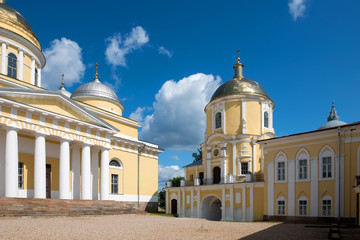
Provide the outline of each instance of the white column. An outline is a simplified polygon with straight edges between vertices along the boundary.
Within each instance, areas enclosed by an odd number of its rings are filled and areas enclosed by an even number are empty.
[[[222,159],[224,160],[221,160],[221,179],[220,183],[226,183],[226,178],[227,170],[226,172],[227,164],[226,159]]]
[[[200,218],[201,218],[200,211],[201,197],[200,192],[200,188],[198,188],[197,193],[197,217]]]
[[[6,56],[7,56],[6,52],[7,44],[4,42],[2,42],[1,60],[1,74],[6,75]]]
[[[211,161],[208,161],[207,164],[207,181],[206,179],[207,183],[205,184],[212,184],[212,176],[211,165]]]
[[[232,159],[233,157],[232,161],[233,159],[233,173],[234,181],[236,181],[236,142],[232,142],[233,148],[233,155]]]
[[[89,200],[91,199],[90,182],[90,168],[91,170],[90,161],[90,146],[88,145],[84,145],[82,146],[81,165],[81,199],[85,200]]]
[[[189,216],[193,218],[194,216],[194,190],[192,187],[191,192],[191,216]]]
[[[268,211],[267,215],[272,216],[274,215],[274,162],[270,162],[267,167],[267,171],[268,191],[268,195],[267,199],[268,205]]]
[[[6,139],[5,164],[5,197],[17,197],[18,195],[18,134],[16,130],[11,128],[9,128],[8,130],[7,128]]]
[[[80,146],[78,145],[72,145],[72,193],[73,199],[80,199]]]
[[[179,211],[181,215],[181,217],[185,217],[186,216],[186,212],[185,205],[186,207],[185,202],[185,189],[182,189],[182,204],[181,211]],[[179,197],[179,202],[181,198],[180,199],[180,194]]]
[[[100,196],[101,200],[108,200],[109,192],[109,150],[107,149],[102,149],[101,152],[101,167],[100,186]]]
[[[318,158],[312,158],[311,161],[311,197],[310,195],[311,200],[310,207],[311,205],[310,214],[313,217],[317,217],[318,215],[318,173],[319,175],[318,166]]]
[[[246,215],[246,185],[242,187],[242,221],[246,221],[247,216]]]
[[[253,161],[252,159],[253,163],[253,174],[254,174],[253,178],[255,178],[256,178],[255,173],[256,175],[257,167],[256,169],[257,165],[256,167],[257,161],[257,142],[254,138],[252,141],[253,145]],[[257,179],[253,179],[255,180]]]
[[[234,185],[232,185],[230,189],[230,216],[228,216],[228,219],[231,221],[235,220],[234,219],[234,188],[233,190]]]
[[[165,193],[166,193],[165,197],[166,197],[165,201],[166,205],[165,208],[166,206],[166,214],[170,214],[169,209],[169,196],[168,189],[165,189]]]
[[[335,207],[335,217],[340,217],[339,208],[339,178],[340,174],[339,169],[340,163],[339,165],[340,160],[339,160],[338,156],[336,156],[335,169],[336,174],[335,181],[335,202],[333,203]]]
[[[19,50],[19,75],[18,79],[21,80],[23,80],[23,67],[24,63],[23,61],[24,51],[20,49]]]
[[[34,84],[35,84],[35,60],[33,57],[31,64],[31,83]]]
[[[98,200],[99,193],[98,188],[98,171],[99,163],[98,165],[99,159],[99,149],[93,148],[91,154],[91,180],[92,198],[94,200]]]
[[[45,136],[41,135],[37,135],[35,138],[35,144],[34,165],[34,198],[46,198],[46,153]]]
[[[0,197],[4,197],[5,195],[5,153],[6,147],[5,149],[6,143],[6,133],[2,131],[0,131]]]
[[[60,149],[59,170],[59,198],[62,199],[70,199],[70,156],[69,141],[67,140],[62,140],[60,144]]]
[[[295,160],[291,160],[289,161],[288,162],[288,204],[287,202],[288,210],[288,215],[290,216],[294,216],[295,214],[295,175],[296,177],[295,168]]]
[[[225,220],[227,216],[226,215],[226,208],[225,201],[226,203],[225,189],[225,185],[223,185],[222,190],[221,208],[222,212],[222,216],[221,220],[223,221]]]
[[[38,68],[38,85],[36,86],[41,87],[42,76],[41,73],[41,68]]]
[[[340,217],[344,217],[344,187],[345,189],[344,180],[344,157],[345,156],[341,155],[340,160],[340,192]]]

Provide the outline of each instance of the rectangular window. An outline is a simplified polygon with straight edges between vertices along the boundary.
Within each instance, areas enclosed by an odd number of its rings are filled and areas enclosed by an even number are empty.
[[[285,162],[278,162],[277,167],[277,180],[280,181],[285,181]]]
[[[299,216],[307,216],[307,200],[299,200],[299,207],[298,211],[300,212],[298,212]]]
[[[299,160],[299,178],[300,180],[307,179],[307,161],[306,159],[304,160]]]
[[[118,194],[118,175],[116,174],[111,174],[111,193],[114,194]]]
[[[244,175],[248,173],[248,162],[241,162],[241,175]]]
[[[283,200],[278,200],[277,203],[277,215],[285,215],[285,201]]]
[[[322,200],[322,216],[329,217],[331,217],[332,216],[331,211],[332,207],[331,200]]]
[[[18,187],[19,189],[23,189],[24,187],[24,163],[22,162],[18,162]]]
[[[331,178],[332,176],[332,166],[331,157],[323,157],[322,160],[322,177],[325,178]]]

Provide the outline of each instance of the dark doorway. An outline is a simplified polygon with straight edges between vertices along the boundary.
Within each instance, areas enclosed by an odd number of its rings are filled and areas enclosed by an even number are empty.
[[[177,215],[177,200],[176,199],[172,199],[171,202],[171,214],[173,215]]]
[[[50,164],[46,164],[46,198],[51,198],[51,166]]]
[[[217,184],[220,183],[221,178],[220,167],[214,167],[213,170],[213,184]]]
[[[201,172],[199,173],[200,185],[203,185],[204,177],[204,172]]]

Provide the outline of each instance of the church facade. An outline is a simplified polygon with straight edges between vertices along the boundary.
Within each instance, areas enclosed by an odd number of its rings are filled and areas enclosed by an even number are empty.
[[[65,89],[64,82],[58,91],[49,91],[43,88],[41,72],[46,63],[40,44],[26,19],[3,1],[0,1],[0,37],[1,47],[0,70],[0,197],[77,199],[92,200],[110,200],[132,202],[140,202],[141,206],[157,209],[158,175],[158,154],[163,151],[158,146],[138,139],[139,124],[135,121],[121,116],[124,108],[120,100],[113,90],[101,83],[97,71],[93,80],[82,85],[72,94]]]
[[[273,122],[274,103],[263,88],[256,82],[244,77],[242,65],[239,58],[234,66],[235,74],[232,80],[226,82],[218,88],[205,108],[206,126],[204,141],[201,145],[202,149],[202,159],[185,166],[185,178],[179,187],[173,187],[171,181],[167,182],[166,195],[166,212],[184,217],[204,218],[211,220],[234,221],[249,221],[271,219],[307,220],[321,218],[335,219],[340,217],[359,221],[360,149],[360,122],[350,124],[340,121],[333,105],[327,122],[317,130],[283,137],[275,137]]]

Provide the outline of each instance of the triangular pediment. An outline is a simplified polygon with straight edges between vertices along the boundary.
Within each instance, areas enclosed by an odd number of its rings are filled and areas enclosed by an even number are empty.
[[[17,103],[25,105],[29,107],[29,109],[33,108],[37,110],[43,110],[44,113],[65,116],[70,119],[71,119],[96,125],[100,127],[104,127],[115,131],[119,131],[115,127],[110,124],[89,111],[84,107],[79,104],[75,101],[57,92],[38,90],[20,89],[0,88],[0,97]]]

